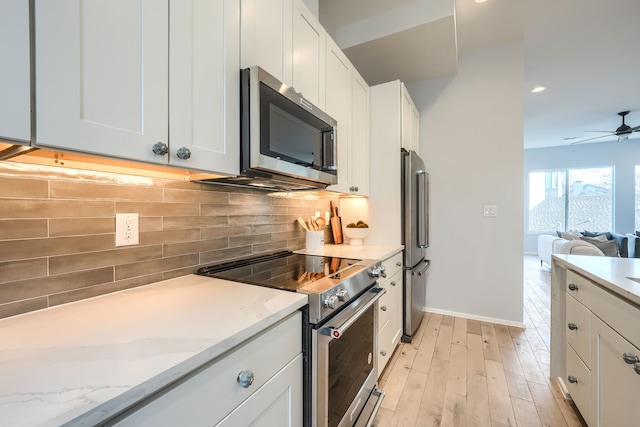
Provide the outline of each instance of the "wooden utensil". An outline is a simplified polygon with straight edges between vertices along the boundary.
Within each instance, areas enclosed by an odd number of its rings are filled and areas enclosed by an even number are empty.
[[[333,236],[334,244],[341,244],[343,241],[341,221],[340,217],[338,216],[337,209],[334,202],[330,200],[331,214],[330,222]]]
[[[310,231],[307,225],[304,220],[300,217],[298,217],[296,221],[300,224],[303,229],[307,231]]]
[[[326,219],[323,217],[317,217],[316,219],[315,217],[315,222],[319,229],[323,228],[326,224]]]

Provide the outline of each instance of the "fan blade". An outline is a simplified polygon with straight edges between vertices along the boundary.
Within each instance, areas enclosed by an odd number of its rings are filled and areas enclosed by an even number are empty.
[[[640,131],[640,126],[636,126],[634,127],[633,127],[629,130],[632,132],[636,132]]]
[[[612,131],[608,131],[594,130],[586,130],[582,132],[590,132],[607,133],[613,133]]]
[[[613,136],[617,136],[616,135],[615,133],[610,133],[607,135],[603,135],[591,138],[581,140],[579,141],[573,142],[569,145],[573,145],[589,141],[602,138]]]

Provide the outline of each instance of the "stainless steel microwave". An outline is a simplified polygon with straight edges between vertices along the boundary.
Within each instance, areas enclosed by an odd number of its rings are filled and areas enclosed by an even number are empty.
[[[259,67],[256,66],[241,70],[241,176],[257,179],[263,178],[263,184],[276,186],[280,183],[285,183],[285,189],[323,188],[337,182],[337,122],[295,91]]]

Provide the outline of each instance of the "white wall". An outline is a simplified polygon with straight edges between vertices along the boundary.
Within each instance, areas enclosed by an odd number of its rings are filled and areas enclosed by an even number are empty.
[[[530,172],[571,168],[614,167],[614,214],[612,231],[622,234],[633,233],[635,229],[635,166],[640,163],[640,140],[633,139],[621,142],[586,143],[561,147],[545,148],[525,150],[524,155],[524,202],[525,206],[524,225],[524,251],[530,253],[537,253],[537,235],[550,233],[528,232],[528,177]],[[610,231],[608,230],[588,230],[592,231]]]
[[[420,150],[430,173],[431,235],[428,253],[432,265],[428,278],[426,309],[510,324],[523,324],[523,165],[523,46],[517,43],[476,51],[460,57],[458,76],[412,84],[407,87],[421,114],[420,129]],[[497,218],[483,218],[483,205],[497,205]]]

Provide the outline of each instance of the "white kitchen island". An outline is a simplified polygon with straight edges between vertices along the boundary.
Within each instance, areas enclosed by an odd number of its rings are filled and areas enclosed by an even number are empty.
[[[553,255],[551,281],[551,377],[556,380],[567,397],[571,398],[589,426],[635,426],[640,418],[640,407],[637,403],[637,398],[640,394],[640,282],[640,259],[570,255]]]
[[[0,425],[20,426],[96,425],[226,354],[269,328],[286,323],[300,325],[290,319],[307,301],[306,295],[192,275],[188,275],[145,286],[0,320]],[[235,385],[238,372],[234,371],[232,381]]]

